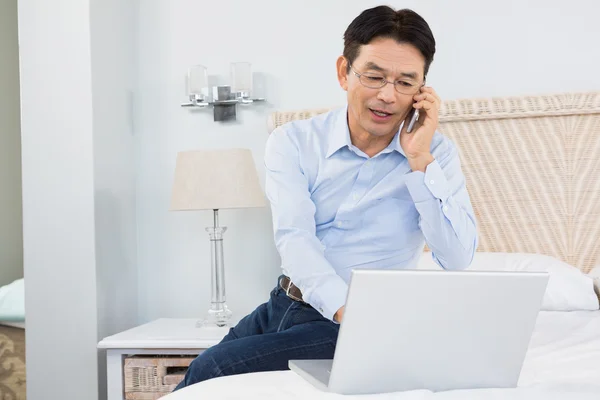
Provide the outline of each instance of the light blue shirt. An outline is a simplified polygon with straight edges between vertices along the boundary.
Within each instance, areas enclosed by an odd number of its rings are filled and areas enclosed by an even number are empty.
[[[452,141],[438,132],[433,137],[431,151],[435,161],[428,165],[425,173],[411,170],[399,141],[399,132],[385,149],[371,158],[351,143],[347,121],[347,107],[343,107],[307,120],[296,120],[275,129],[267,140],[265,156],[266,180],[266,194],[271,204],[275,243],[281,258],[283,271],[302,292],[304,300],[331,320],[336,311],[345,303],[352,268],[402,269],[415,268],[426,242],[432,252],[433,259],[444,269],[465,269],[471,262],[478,243],[476,222],[460,165],[458,152]]]

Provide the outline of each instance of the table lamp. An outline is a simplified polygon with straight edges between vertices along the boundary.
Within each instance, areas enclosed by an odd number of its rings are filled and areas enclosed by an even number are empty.
[[[209,234],[211,249],[211,304],[206,317],[199,325],[216,327],[230,326],[232,313],[226,305],[226,298],[223,251],[223,235],[227,228],[219,226],[218,211],[222,209],[261,207],[266,205],[265,197],[260,186],[256,169],[250,149],[233,149],[199,150],[179,152],[177,156],[170,210],[175,211],[204,210],[213,210],[214,225],[205,229]]]

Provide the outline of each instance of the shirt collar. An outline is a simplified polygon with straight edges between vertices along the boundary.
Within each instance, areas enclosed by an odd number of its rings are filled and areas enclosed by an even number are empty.
[[[333,127],[329,136],[329,142],[326,157],[327,158],[331,157],[335,152],[344,147],[349,147],[352,145],[351,142],[347,119],[347,115],[348,107],[346,106],[337,111],[337,115],[334,119]]]
[[[344,147],[351,148],[352,145],[350,135],[347,118],[348,108],[347,105],[337,111],[337,115],[335,119],[329,139],[328,149],[326,154],[326,158],[330,157],[340,149]],[[399,135],[402,129],[404,122],[400,126],[399,130],[395,135],[393,139],[390,143],[381,153],[387,153],[395,151],[406,157],[406,156],[400,144]]]
[[[400,144],[400,140],[399,139],[400,133],[404,124],[404,122],[402,122],[397,133],[395,135],[393,139],[383,152],[388,152],[395,151],[406,157],[406,155]]]

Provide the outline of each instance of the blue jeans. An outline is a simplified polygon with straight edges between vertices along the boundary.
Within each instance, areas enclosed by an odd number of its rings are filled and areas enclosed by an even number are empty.
[[[270,299],[244,318],[230,330],[220,343],[202,352],[191,364],[183,380],[175,390],[209,379],[222,376],[266,371],[287,370],[289,359],[333,359],[339,329],[339,325],[325,318],[316,310],[309,305],[290,299],[277,284],[270,294]]]

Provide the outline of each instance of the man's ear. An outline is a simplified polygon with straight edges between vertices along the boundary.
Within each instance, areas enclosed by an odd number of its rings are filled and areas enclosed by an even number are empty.
[[[337,71],[337,75],[339,83],[342,88],[347,91],[348,87],[348,77],[347,68],[348,64],[347,61],[344,56],[339,56],[336,63]]]

